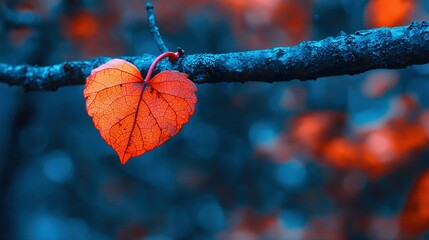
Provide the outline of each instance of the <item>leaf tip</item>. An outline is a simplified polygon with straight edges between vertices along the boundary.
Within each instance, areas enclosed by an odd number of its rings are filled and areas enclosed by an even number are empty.
[[[126,157],[125,155],[121,157],[120,155],[120,161],[122,165],[125,165],[128,161],[130,158],[131,157]]]

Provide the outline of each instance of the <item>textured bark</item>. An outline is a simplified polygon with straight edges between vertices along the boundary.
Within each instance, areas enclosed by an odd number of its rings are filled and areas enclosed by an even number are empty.
[[[197,83],[240,82],[274,82],[287,81],[295,79],[304,80],[310,80],[328,76],[357,74],[373,69],[395,69],[404,68],[411,65],[429,63],[429,24],[425,22],[420,24],[413,22],[411,25],[391,28],[382,28],[359,31],[353,34],[331,37],[318,41],[307,41],[293,47],[282,47],[270,49],[220,54],[201,54],[187,55],[172,64],[166,60],[159,63],[155,72],[171,69],[177,70],[188,74],[190,79]],[[86,78],[92,70],[112,58],[99,57],[86,61],[66,62],[54,65],[41,67],[25,65],[13,66],[6,64],[0,64],[0,81],[13,85],[21,86],[28,90],[54,90],[62,86],[84,84]],[[119,57],[136,65],[144,75],[156,56],[150,55],[129,57]]]

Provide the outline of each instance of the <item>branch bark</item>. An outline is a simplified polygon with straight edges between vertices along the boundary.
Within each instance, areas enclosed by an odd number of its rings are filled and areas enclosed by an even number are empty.
[[[155,73],[169,69],[177,70],[188,74],[190,79],[197,83],[242,82],[272,82],[289,81],[294,79],[305,80],[311,80],[323,77],[339,75],[351,75],[361,73],[373,69],[395,69],[404,68],[411,65],[429,63],[429,24],[425,22],[421,23],[414,22],[407,26],[388,28],[382,28],[359,31],[353,34],[331,37],[318,41],[308,41],[292,47],[282,47],[270,49],[220,54],[197,54],[185,56],[173,63],[165,60],[158,64]],[[13,66],[6,64],[0,64],[0,81],[12,85],[21,86],[28,90],[54,90],[62,86],[84,84],[86,77],[90,75],[91,70],[111,59],[107,57],[100,57],[85,61],[64,62],[59,64],[41,67],[25,65]],[[149,55],[131,56],[118,57],[132,63],[145,74],[151,63],[157,56]]]

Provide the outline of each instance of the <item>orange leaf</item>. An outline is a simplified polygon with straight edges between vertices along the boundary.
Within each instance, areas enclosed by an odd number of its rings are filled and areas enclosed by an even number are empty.
[[[88,114],[93,118],[94,125],[100,132],[105,141],[118,153],[121,163],[125,164],[129,159],[149,151],[162,144],[177,133],[194,112],[197,99],[195,95],[196,87],[192,81],[188,79],[186,74],[175,71],[165,71],[158,74],[145,83],[139,71],[132,63],[119,59],[113,59],[93,70],[87,80],[84,90],[84,96],[87,100],[86,105]]]

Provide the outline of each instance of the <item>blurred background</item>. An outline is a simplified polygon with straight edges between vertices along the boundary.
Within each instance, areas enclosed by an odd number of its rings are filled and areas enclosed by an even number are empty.
[[[286,83],[205,84],[198,86],[196,113],[177,135],[155,150],[133,159],[123,166],[114,152],[101,137],[86,112],[82,86],[64,87],[55,92],[25,92],[20,88],[0,84],[0,239],[54,240],[59,239],[146,239],[150,240],[199,239],[429,239],[429,65],[420,65],[401,70],[376,70],[354,76],[339,76],[303,82],[293,81]],[[429,20],[429,0],[159,0],[153,2],[158,24],[167,46],[174,51],[178,45],[190,53],[219,53],[293,45],[305,40],[315,40],[374,27],[405,25],[415,21]],[[70,60],[82,60],[99,56],[159,54],[148,27],[144,0],[13,0],[1,1],[0,28],[0,63],[48,65]],[[14,22],[22,19],[26,26]]]

